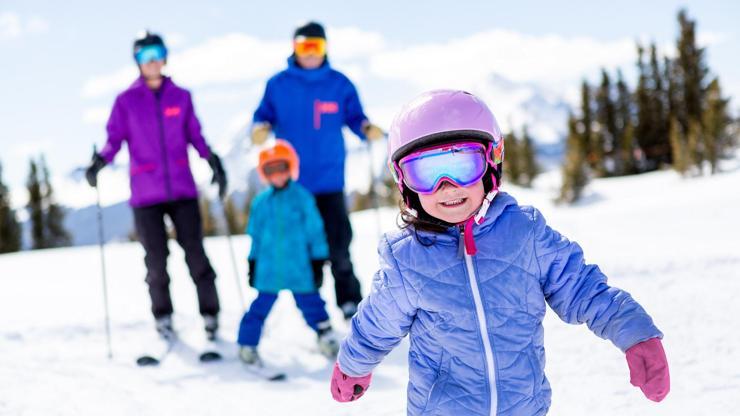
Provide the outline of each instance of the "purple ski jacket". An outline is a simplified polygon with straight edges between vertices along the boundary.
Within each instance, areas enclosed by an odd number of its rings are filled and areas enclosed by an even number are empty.
[[[196,116],[189,91],[177,86],[169,77],[165,77],[158,94],[147,87],[144,79],[140,77],[126,90],[116,98],[107,126],[108,141],[100,154],[107,163],[112,162],[123,142],[127,142],[130,158],[129,166],[131,194],[130,205],[134,207],[143,207],[174,200],[197,198],[197,189],[189,166],[188,153],[188,144],[192,144],[202,158],[206,159],[210,157],[210,151],[201,132],[201,126]]]

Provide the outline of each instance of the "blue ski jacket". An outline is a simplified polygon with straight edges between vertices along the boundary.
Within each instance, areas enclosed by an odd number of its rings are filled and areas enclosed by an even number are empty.
[[[585,264],[581,247],[550,228],[536,209],[518,205],[511,196],[501,192],[493,201],[483,222],[472,227],[478,251],[473,257],[464,253],[459,229],[455,226],[444,233],[418,232],[419,241],[409,229],[386,234],[379,246],[381,268],[374,277],[372,292],[360,305],[357,315],[352,319],[350,333],[341,345],[338,361],[342,371],[351,376],[368,375],[405,335],[410,334],[407,415],[545,415],[550,405],[551,388],[544,373],[545,358],[542,320],[548,303],[563,321],[574,324],[586,323],[595,334],[612,342],[623,351],[639,342],[662,335],[650,317],[628,293],[607,284],[607,279],[597,266]]]
[[[312,293],[316,292],[311,265],[311,260],[327,259],[329,253],[322,219],[312,195],[298,183],[290,182],[285,189],[277,190],[272,186],[256,196],[252,203],[247,231],[251,238],[251,245],[249,259],[256,261],[254,288],[261,292],[276,293],[283,289],[288,289],[296,293]]]
[[[253,123],[268,122],[272,125],[275,137],[287,140],[292,144],[300,158],[301,172],[298,181],[314,194],[338,192],[344,190],[345,161],[346,153],[342,128],[346,125],[362,140],[367,139],[361,130],[362,123],[366,118],[357,92],[351,81],[340,72],[331,68],[328,60],[319,68],[311,70],[300,69],[292,56],[288,61],[288,68],[280,72],[268,80],[263,98],[253,116]]]

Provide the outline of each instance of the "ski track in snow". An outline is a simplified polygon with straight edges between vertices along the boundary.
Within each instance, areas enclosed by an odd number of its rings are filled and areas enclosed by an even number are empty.
[[[196,359],[203,336],[194,289],[178,246],[172,241],[170,266],[176,327],[185,343],[177,347],[159,368],[138,368],[133,361],[155,342],[144,278],[143,251],[136,243],[110,244],[106,248],[114,360],[106,358],[99,252],[96,246],[19,253],[0,256],[0,415],[71,415],[396,415],[405,414],[408,340],[404,340],[376,370],[370,390],[360,401],[341,405],[331,400],[328,384],[332,363],[318,354],[313,333],[304,323],[290,295],[283,293],[268,319],[260,349],[265,361],[288,374],[287,382],[268,382],[254,378],[240,368],[233,342],[242,312],[225,238],[208,238],[205,246],[217,273],[222,306],[222,335],[225,341],[223,362],[200,364]],[[542,211],[551,226],[582,245],[588,262],[595,263],[610,277],[610,284],[628,290],[648,311],[665,334],[664,343],[671,367],[672,391],[660,405],[647,400],[638,389],[631,386],[625,356],[609,342],[599,339],[584,327],[565,324],[550,310],[545,318],[547,373],[553,389],[552,415],[733,415],[740,404],[740,333],[736,330],[740,317],[740,192],[740,160],[734,160],[727,173],[711,177],[682,179],[672,172],[658,172],[636,177],[599,180],[591,184],[582,203],[573,207],[557,207],[550,202],[560,173],[550,172],[539,178],[534,190],[504,186],[521,204],[533,204]],[[367,291],[377,264],[377,213],[369,211],[353,214],[355,237],[352,248],[356,271]],[[336,329],[346,334],[347,328],[334,304],[333,281],[327,267],[323,293]],[[249,243],[248,237],[234,237],[237,259],[245,259]],[[383,209],[382,229],[393,229],[396,220],[394,209]],[[240,277],[246,276],[246,261],[239,261]],[[245,289],[250,302],[256,294],[252,289]]]

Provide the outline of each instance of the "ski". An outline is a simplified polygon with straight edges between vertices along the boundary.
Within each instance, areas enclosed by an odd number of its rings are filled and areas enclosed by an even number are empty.
[[[214,362],[222,360],[223,356],[221,352],[220,344],[220,340],[214,336],[208,334],[206,342],[198,356],[199,361],[202,363],[207,363]]]
[[[136,359],[136,364],[141,367],[152,366],[158,366],[170,353],[174,347],[177,342],[177,338],[175,337],[167,340],[163,340],[164,345],[162,351],[156,354],[145,354],[141,356]]]
[[[283,381],[287,379],[287,375],[283,372],[282,372],[265,367],[263,364],[251,364],[241,363],[247,372],[251,374],[267,381]]]

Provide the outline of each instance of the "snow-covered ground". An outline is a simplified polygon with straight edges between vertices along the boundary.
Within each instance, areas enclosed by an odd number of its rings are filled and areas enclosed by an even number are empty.
[[[153,339],[141,248],[132,242],[106,246],[114,359],[106,358],[99,253],[96,246],[22,253],[0,256],[0,415],[399,415],[405,413],[406,357],[408,342],[402,343],[376,371],[371,389],[360,401],[341,405],[332,401],[327,387],[332,363],[317,354],[311,331],[305,326],[290,296],[282,296],[269,319],[260,349],[265,359],[288,373],[290,379],[281,383],[262,382],[243,372],[231,347],[222,363],[198,364],[194,350],[202,336],[194,292],[180,250],[173,242],[170,269],[177,328],[192,348],[179,348],[158,368],[137,368],[133,361]],[[637,177],[600,180],[591,185],[584,202],[574,207],[558,207],[550,201],[559,178],[556,171],[542,176],[534,190],[505,187],[521,203],[536,205],[545,215],[550,225],[583,245],[588,261],[600,265],[612,284],[627,290],[646,307],[665,334],[664,344],[671,365],[672,391],[662,404],[650,403],[630,382],[624,354],[583,327],[564,324],[551,312],[546,319],[547,373],[554,389],[551,415],[736,415],[740,406],[740,237],[740,160],[727,164],[725,174],[702,178],[682,179],[672,172],[657,172]],[[219,275],[218,283],[223,307],[223,336],[233,342],[242,312],[225,238],[207,239],[207,250]],[[353,215],[355,237],[352,250],[358,276],[367,290],[376,266],[377,217],[374,210]],[[246,236],[233,239],[238,258],[244,258],[249,244]],[[384,230],[395,226],[395,212],[384,209],[381,219]],[[330,273],[322,292],[329,304],[334,305]],[[330,310],[336,327],[344,333],[347,329],[334,306]],[[239,261],[240,276],[244,276],[246,265]],[[256,293],[246,290],[250,301]]]

